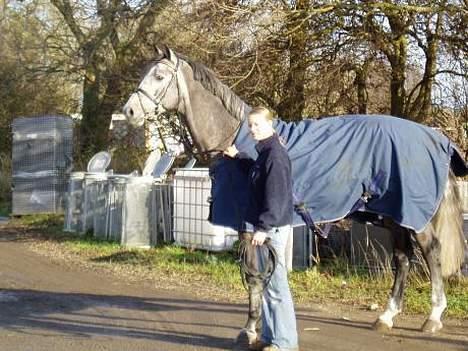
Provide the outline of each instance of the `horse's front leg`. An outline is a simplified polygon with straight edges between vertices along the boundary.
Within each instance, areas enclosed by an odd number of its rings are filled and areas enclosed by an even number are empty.
[[[249,306],[248,313],[248,318],[244,328],[240,332],[236,339],[236,345],[240,347],[247,347],[257,340],[257,326],[261,316],[263,288],[263,281],[259,276],[251,273],[254,272],[258,272],[258,261],[256,249],[251,244],[251,233],[243,233],[239,235],[245,246],[245,256],[240,259],[245,259],[246,268],[247,266],[251,272],[245,271],[243,277],[248,289]]]
[[[393,320],[396,315],[401,312],[403,303],[404,290],[410,266],[410,259],[413,254],[413,248],[410,239],[411,232],[394,224],[386,226],[386,227],[391,230],[394,241],[394,261],[396,266],[396,270],[391,294],[385,311],[376,321],[373,326],[373,328],[381,332],[389,331],[393,326]]]
[[[261,315],[262,302],[263,284],[262,280],[255,277],[246,277],[247,282],[249,289],[249,306],[248,319],[244,328],[247,334],[249,344],[253,343],[257,338],[257,328]]]

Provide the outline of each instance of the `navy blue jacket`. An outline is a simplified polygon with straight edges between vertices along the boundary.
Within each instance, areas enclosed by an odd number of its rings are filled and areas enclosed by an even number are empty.
[[[249,193],[250,195],[248,208],[246,214],[246,221],[254,226],[255,230],[267,232],[274,227],[277,227],[292,224],[294,207],[293,206],[291,167],[291,162],[286,150],[281,144],[277,135],[276,134],[264,140],[259,141],[256,146],[258,154],[258,158],[254,161],[241,152],[236,157],[242,161],[243,166],[249,168]]]

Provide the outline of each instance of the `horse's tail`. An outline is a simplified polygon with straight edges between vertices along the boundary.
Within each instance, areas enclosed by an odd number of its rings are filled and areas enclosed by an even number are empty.
[[[464,259],[466,244],[463,231],[463,220],[461,203],[461,198],[456,179],[452,172],[450,171],[444,195],[436,214],[431,222],[434,237],[437,238],[441,246],[441,255],[440,259],[442,272],[442,276],[448,276],[458,271],[463,263]]]

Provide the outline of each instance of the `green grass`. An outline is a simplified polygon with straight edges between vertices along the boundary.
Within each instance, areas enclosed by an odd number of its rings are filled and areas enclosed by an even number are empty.
[[[317,269],[313,269],[302,272],[293,272],[290,276],[290,284],[296,295],[296,300],[307,303],[311,301],[332,301],[364,307],[368,307],[376,302],[381,308],[385,307],[393,282],[393,275],[387,273],[380,276],[371,276],[366,272],[330,273],[326,265]],[[422,279],[418,274],[411,272],[405,291],[405,304],[404,311],[410,313],[422,313],[426,314],[430,313],[431,293],[431,287],[428,279]],[[446,314],[453,317],[468,318],[468,278],[458,277],[445,280],[445,286],[448,306]]]
[[[231,252],[219,253],[211,253],[204,251],[186,249],[175,245],[166,245],[145,250],[129,249],[115,243],[98,240],[89,236],[77,236],[62,232],[63,216],[24,216],[14,222],[38,232],[47,239],[58,243],[62,248],[86,261],[124,268],[128,271],[138,267],[156,272],[162,277],[172,277],[181,281],[194,282],[219,289],[221,295],[231,293],[244,294],[235,255]],[[293,271],[290,275],[290,283],[296,302],[307,304],[334,302],[366,308],[372,304],[378,304],[381,310],[385,305],[392,285],[393,277],[389,269],[380,274],[369,274],[368,270],[354,268],[342,259],[322,263],[319,267],[301,271]],[[430,281],[419,273],[412,272],[405,292],[405,304],[404,311],[408,313],[421,313],[428,314],[430,310],[431,292]],[[457,277],[446,280],[446,289],[448,304],[446,315],[459,318],[468,318],[468,279],[464,277]]]

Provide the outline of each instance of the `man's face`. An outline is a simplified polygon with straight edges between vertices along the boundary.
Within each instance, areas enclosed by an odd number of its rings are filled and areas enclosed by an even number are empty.
[[[248,119],[249,127],[251,133],[254,140],[258,141],[266,139],[272,135],[273,135],[274,131],[273,126],[272,128],[273,123],[262,115],[260,114],[252,114],[254,115],[249,115]]]

